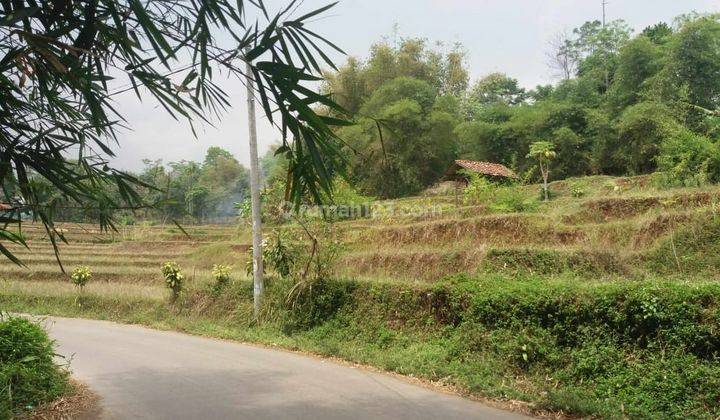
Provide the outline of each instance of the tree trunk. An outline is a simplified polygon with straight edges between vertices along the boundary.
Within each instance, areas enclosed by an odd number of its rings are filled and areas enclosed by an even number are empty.
[[[246,79],[249,134],[250,158],[250,182],[252,217],[253,253],[253,283],[254,315],[255,321],[259,320],[259,315],[264,286],[263,281],[262,232],[260,186],[260,180],[257,145],[257,137],[254,92],[254,82],[252,78],[252,68],[250,63],[246,61]]]
[[[540,165],[541,174],[543,178],[544,201],[548,201],[549,200],[548,187],[548,174],[547,167],[544,167],[541,160]]]

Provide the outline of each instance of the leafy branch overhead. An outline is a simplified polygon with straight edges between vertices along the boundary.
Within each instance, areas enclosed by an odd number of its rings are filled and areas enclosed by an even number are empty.
[[[112,228],[111,209],[123,208],[136,209],[147,205],[136,191],[137,186],[151,187],[130,174],[112,168],[108,161],[114,154],[118,130],[131,125],[117,109],[113,98],[130,91],[140,99],[149,96],[176,119],[209,122],[211,117],[220,115],[231,105],[228,93],[216,81],[218,72],[244,79],[243,61],[250,61],[257,95],[268,119],[283,133],[283,145],[278,151],[290,161],[288,197],[298,204],[305,195],[320,201],[323,191],[330,192],[333,173],[341,168],[338,142],[330,127],[348,124],[342,119],[321,115],[320,109],[333,110],[333,115],[344,115],[344,111],[327,96],[316,93],[311,86],[320,78],[322,66],[335,67],[325,51],[341,49],[307,27],[307,22],[329,10],[334,3],[306,13],[297,12],[301,2],[291,1],[280,11],[270,12],[261,1],[206,0],[201,2],[179,2],[172,0],[91,0],[86,2],[21,0],[0,3],[0,102],[4,105],[0,111],[0,172],[5,202],[12,203],[11,217],[3,219],[2,238],[19,244],[23,240],[9,235],[8,224],[18,222],[22,213],[30,212],[44,223],[51,241],[65,240],[53,224],[54,212],[61,206],[80,206],[96,213],[103,229]],[[49,184],[61,193],[61,199],[50,200],[41,186]],[[0,250],[9,256],[9,251],[0,244]],[[114,188],[118,195],[107,193]]]

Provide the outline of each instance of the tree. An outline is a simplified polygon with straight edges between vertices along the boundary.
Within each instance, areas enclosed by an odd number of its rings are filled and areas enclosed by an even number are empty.
[[[625,173],[632,174],[638,174],[652,172],[657,168],[656,161],[660,146],[672,132],[678,124],[673,117],[670,109],[659,103],[653,102],[642,102],[625,109],[616,124],[618,135],[618,143],[614,151],[614,158],[623,168]]]
[[[617,20],[604,24],[599,20],[585,22],[581,27],[573,30],[574,39],[563,47],[567,49],[566,55],[577,61],[577,74],[589,76],[601,80],[605,89],[609,88],[616,63],[615,62],[618,51],[630,38],[631,29],[623,20]]]
[[[252,63],[251,70],[265,115],[283,134],[282,152],[287,156],[292,173],[288,195],[298,206],[305,195],[321,200],[321,190],[332,191],[332,170],[340,165],[338,143],[329,126],[345,123],[316,114],[317,105],[343,112],[331,99],[308,89],[304,83],[318,79],[321,63],[333,66],[322,49],[338,48],[306,27],[306,22],[326,11],[332,4],[293,18],[295,0],[273,16],[260,1],[210,0],[199,2],[179,2],[172,0],[97,0],[85,2],[19,0],[0,3],[0,104],[0,181],[15,177],[23,199],[13,214],[30,211],[44,223],[52,243],[63,236],[53,225],[54,206],[93,203],[99,209],[145,207],[135,188],[144,183],[132,175],[112,168],[105,156],[113,157],[112,143],[119,127],[127,123],[113,106],[111,98],[125,91],[134,91],[137,96],[152,96],[172,117],[204,121],[230,105],[228,94],[213,80],[218,70],[240,77],[245,71],[234,64],[239,60]],[[45,203],[31,180],[34,176],[49,181],[61,194],[63,199]],[[265,23],[250,24],[248,8],[255,8]],[[23,239],[4,228],[0,230],[1,238],[21,243]],[[108,213],[100,212],[102,229],[114,226]],[[15,262],[20,262],[1,244],[0,251]],[[107,192],[111,184],[119,192],[118,199]],[[117,85],[124,78],[128,84]]]
[[[554,146],[551,142],[545,141],[538,141],[531,144],[529,150],[527,157],[535,159],[538,161],[543,182],[544,201],[549,201],[549,191],[548,187],[549,169],[550,162],[556,157],[556,153],[554,150]]]
[[[608,93],[609,100],[616,109],[621,109],[639,102],[644,92],[645,83],[659,72],[662,67],[662,55],[659,47],[646,36],[639,36],[629,42],[621,48],[617,60],[617,66],[613,83]]]
[[[207,200],[208,216],[229,216],[234,214],[234,204],[243,201],[249,192],[249,171],[241,165],[231,153],[219,147],[214,146],[209,148],[203,163],[199,180],[199,184],[208,190]]]
[[[654,25],[646,27],[641,33],[641,35],[645,36],[654,43],[660,45],[666,43],[669,38],[673,33],[672,29],[666,22],[661,22]]]
[[[575,75],[580,57],[578,55],[578,51],[574,47],[572,39],[567,32],[559,32],[550,42],[550,49],[546,54],[549,66],[554,72],[556,76],[564,80],[568,80]]]
[[[341,130],[340,135],[356,153],[351,155],[349,173],[364,193],[382,197],[397,197],[415,193],[435,182],[456,154],[454,128],[459,122],[457,100],[450,96],[439,97],[437,90],[425,81],[407,77],[399,77],[387,82],[366,101],[359,113],[358,125]],[[379,122],[381,126],[380,133],[377,128]]]
[[[365,63],[352,56],[338,71],[326,73],[325,91],[332,92],[333,98],[353,114],[357,114],[370,96],[388,82],[399,77],[408,77],[426,82],[440,94],[460,95],[466,90],[468,82],[468,74],[465,61],[465,52],[461,44],[455,44],[447,51],[440,42],[430,48],[424,39],[408,38],[401,40],[399,44],[391,45],[386,40],[372,45],[368,59]]]
[[[519,86],[517,79],[512,78],[502,73],[492,73],[483,77],[476,82],[473,87],[470,94],[477,102],[483,105],[500,103],[510,105],[517,105],[525,101],[527,95],[524,89]]]
[[[705,108],[714,109],[720,106],[720,16],[707,16],[690,21],[683,26],[673,40],[670,65],[673,76],[677,78],[677,82],[686,85],[688,90],[690,103]]]

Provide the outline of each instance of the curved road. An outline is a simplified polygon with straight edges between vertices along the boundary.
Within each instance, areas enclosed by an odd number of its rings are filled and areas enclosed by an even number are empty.
[[[116,419],[349,419],[521,419],[526,417],[485,406],[456,396],[435,392],[387,375],[367,371],[292,353],[229,342],[100,321],[49,317],[45,323],[52,337],[57,340],[60,355],[72,356],[71,368],[75,377],[86,383],[102,397],[103,418]]]

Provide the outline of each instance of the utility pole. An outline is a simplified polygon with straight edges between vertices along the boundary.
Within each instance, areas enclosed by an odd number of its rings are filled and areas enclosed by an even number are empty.
[[[253,251],[253,311],[255,320],[259,322],[259,315],[264,286],[263,279],[262,227],[261,214],[260,180],[257,145],[257,136],[254,91],[254,81],[252,77],[252,67],[250,62],[246,61],[246,75],[247,98],[250,156],[250,178],[252,221]]]
[[[607,0],[602,0],[602,28],[605,29],[606,25],[606,7],[608,3]],[[606,67],[605,70],[605,88],[609,90],[609,71]]]
[[[606,25],[606,7],[608,3],[606,0],[603,0],[602,3],[602,23],[603,29]]]

